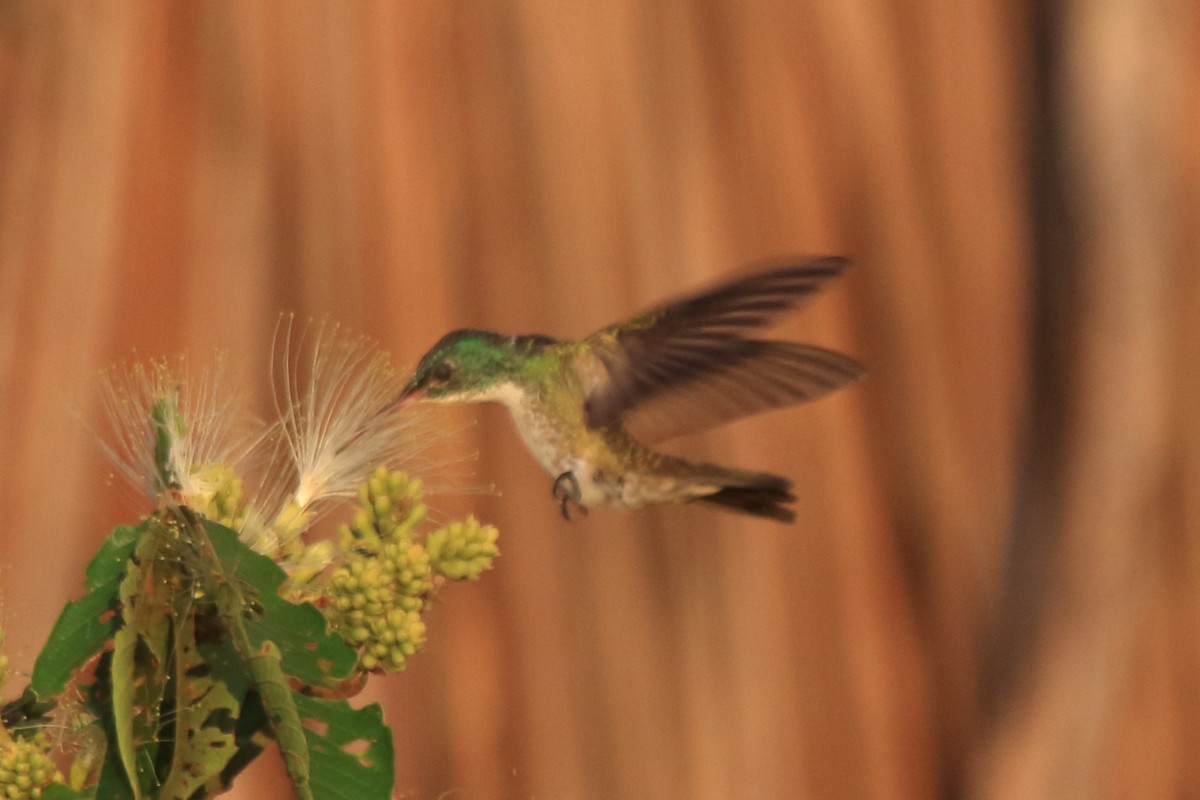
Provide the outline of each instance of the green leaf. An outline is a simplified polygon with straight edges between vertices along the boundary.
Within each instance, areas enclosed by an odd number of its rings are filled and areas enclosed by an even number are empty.
[[[145,534],[148,528],[147,523],[144,522],[136,526],[121,525],[116,527],[104,541],[86,569],[86,587],[90,592],[122,576],[138,540]]]
[[[263,594],[277,594],[286,578],[286,573],[269,557],[255,552],[242,542],[236,532],[211,520],[203,520],[203,527],[221,563],[221,567],[231,575],[251,586]]]
[[[339,684],[350,676],[356,663],[356,653],[340,636],[327,630],[327,623],[323,615],[310,604],[292,604],[275,595],[264,597],[262,603],[265,612],[261,617],[246,621],[246,629],[256,647],[266,642],[274,642],[280,650],[283,671],[306,684],[316,686],[331,686]]]
[[[95,800],[128,800],[130,793],[129,786],[124,777],[124,772],[114,748],[110,747],[101,770],[100,776],[95,788]]]
[[[273,642],[280,652],[283,672],[309,685],[328,686],[339,684],[350,676],[356,663],[356,652],[337,634],[329,631],[324,615],[309,603],[290,603],[279,596],[278,592],[287,574],[271,559],[253,551],[239,540],[236,533],[216,523],[206,522],[205,528],[225,569],[236,578],[257,590],[262,613],[245,621],[245,627],[255,651],[259,651],[265,642]]]
[[[314,800],[314,795],[310,783],[310,754],[295,702],[294,693],[287,687],[286,678],[281,668],[279,650],[272,643],[266,642],[261,653],[250,658],[248,662],[273,732],[294,787],[302,800]]]
[[[177,733],[169,771],[156,796],[162,800],[186,800],[210,779],[219,776],[235,753],[234,728],[240,708],[238,701],[225,685],[204,674],[207,666],[195,646],[195,618],[189,617],[177,628],[174,665],[176,692],[174,703],[176,710],[174,726]]]
[[[356,710],[343,700],[326,700],[295,694],[295,703],[301,717],[306,723],[305,732],[310,755],[311,783],[315,795],[323,800],[388,800],[391,796],[393,784],[393,747],[391,731],[384,723],[381,706],[375,704]]]
[[[158,758],[160,717],[168,678],[168,644],[173,620],[170,599],[159,595],[161,576],[155,574],[164,566],[157,558],[159,551],[159,530],[153,530],[140,540],[120,588],[124,625],[115,633],[111,665],[112,713],[116,750],[132,787],[134,799],[153,792],[158,782],[154,765]]]
[[[43,686],[63,686],[73,670],[113,640],[112,649],[96,679],[108,687],[106,717],[111,743],[94,797],[100,800],[135,797],[186,798],[227,783],[261,749],[265,730],[278,742],[299,796],[312,799],[319,779],[321,798],[388,798],[392,779],[391,739],[377,707],[358,713],[345,704],[307,699],[288,688],[292,678],[310,685],[336,685],[352,674],[357,654],[338,634],[328,632],[325,617],[311,604],[292,604],[277,594],[287,575],[270,559],[252,551],[229,529],[207,521],[195,547],[185,533],[195,518],[183,515],[184,528],[160,522],[116,529],[88,569],[89,596],[68,606],[53,637],[65,654],[39,671]],[[305,702],[305,716],[323,726],[321,733],[303,728],[297,704]]]
[[[43,800],[88,800],[94,797],[95,793],[95,787],[77,791],[73,790],[66,785],[61,783],[53,783],[44,789],[42,795]]]
[[[134,701],[135,652],[137,640],[136,632],[125,627],[115,636],[115,648],[111,663],[112,671],[112,710],[115,751],[133,789],[134,797],[140,797],[139,782],[134,777],[137,773],[137,746],[135,742]]]
[[[30,684],[39,697],[51,697],[62,692],[73,671],[79,668],[99,651],[115,632],[115,618],[110,615],[116,594],[116,584],[110,587],[106,586],[66,606],[36,661]]]
[[[62,692],[73,671],[81,667],[101,650],[116,632],[118,621],[114,611],[117,607],[120,584],[136,544],[147,532],[145,523],[138,526],[118,526],[106,540],[87,568],[87,595],[66,605],[35,663],[31,686],[40,697],[49,697]]]
[[[271,742],[269,734],[270,725],[257,690],[252,690],[248,693],[237,695],[244,697],[234,733],[236,751],[220,775],[220,786],[226,789],[230,787],[237,775],[254,761]]]
[[[343,680],[352,672],[356,654],[335,634],[327,633],[324,617],[310,605],[288,603],[277,594],[286,576],[275,562],[250,550],[227,528],[206,521],[204,531],[220,564],[215,566],[225,581],[214,589],[214,597],[227,630],[251,674],[273,737],[279,746],[296,792],[305,800],[313,797],[309,779],[309,756],[307,742],[289,685],[289,674],[311,685]],[[257,605],[254,613],[247,613],[251,604]]]
[[[214,640],[197,642],[197,649],[213,680],[223,683],[235,697],[244,697],[254,690],[254,682],[245,660],[230,635],[224,635]]]

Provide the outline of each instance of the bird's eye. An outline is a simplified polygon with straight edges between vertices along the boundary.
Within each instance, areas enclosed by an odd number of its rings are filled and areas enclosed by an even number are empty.
[[[432,379],[438,382],[445,382],[449,380],[455,371],[455,364],[449,360],[444,360],[436,365],[433,369],[431,375]]]

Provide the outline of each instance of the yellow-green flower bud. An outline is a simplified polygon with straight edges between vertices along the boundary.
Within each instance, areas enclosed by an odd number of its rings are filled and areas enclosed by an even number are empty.
[[[278,513],[272,527],[279,541],[284,542],[290,542],[295,541],[301,532],[307,528],[315,516],[315,512],[304,509],[293,499]]]
[[[380,553],[380,559],[394,581],[398,592],[409,597],[420,597],[432,589],[432,570],[428,552],[422,545],[411,543],[404,544],[394,543],[386,546]]]
[[[391,472],[381,465],[359,493],[359,508],[350,532],[356,538],[385,542],[407,537],[410,530],[424,518],[426,511],[422,499],[421,482],[402,472]],[[368,530],[373,531],[375,536],[368,535]]]
[[[305,546],[298,556],[284,559],[282,565],[290,574],[291,583],[293,587],[304,586],[310,583],[328,567],[333,561],[335,556],[334,545],[325,539]]]
[[[41,797],[45,788],[53,782],[63,782],[63,777],[49,757],[51,746],[44,732],[28,738],[12,738],[0,744],[0,796],[17,800],[34,800]]]
[[[482,524],[471,515],[464,520],[454,522],[430,534],[426,541],[426,548],[434,570],[439,574],[452,580],[473,579],[492,566],[495,557],[499,555],[497,543],[498,531],[494,526]]]
[[[267,525],[255,514],[247,513],[239,528],[239,538],[255,552],[275,558],[280,550],[280,540],[275,530]]]
[[[408,658],[420,650],[425,640],[426,629],[417,611],[401,611],[397,609],[388,615],[387,626],[393,634],[393,641],[388,650],[389,670],[400,671],[406,667]]]
[[[377,519],[383,519],[388,517],[392,511],[392,504],[390,498],[386,495],[374,497],[373,507],[372,509]]]
[[[226,464],[214,463],[205,466],[195,472],[188,484],[195,486],[194,494],[186,498],[195,510],[210,519],[231,528],[238,528],[245,517],[247,509],[242,479]]]
[[[77,753],[70,765],[68,772],[67,781],[70,788],[75,791],[81,791],[87,784],[98,767],[98,759],[97,754],[92,748],[85,748]]]

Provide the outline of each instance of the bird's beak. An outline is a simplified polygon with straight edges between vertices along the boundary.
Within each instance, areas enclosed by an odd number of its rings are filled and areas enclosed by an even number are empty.
[[[392,404],[392,409],[399,409],[412,402],[418,401],[424,393],[423,387],[418,386],[414,377],[405,387],[400,394]]]

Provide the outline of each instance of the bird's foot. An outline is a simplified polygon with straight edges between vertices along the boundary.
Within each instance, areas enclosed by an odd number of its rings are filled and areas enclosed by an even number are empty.
[[[571,520],[570,509],[570,504],[574,503],[580,511],[581,516],[586,517],[589,510],[580,502],[582,493],[578,480],[572,471],[565,471],[555,479],[552,489],[552,496],[561,503],[561,511],[565,520]]]

